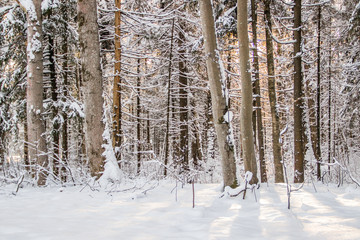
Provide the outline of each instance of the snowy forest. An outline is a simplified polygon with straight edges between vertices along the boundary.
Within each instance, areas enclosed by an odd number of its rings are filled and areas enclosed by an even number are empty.
[[[176,202],[181,198],[181,187],[189,190],[185,195],[191,198],[195,207],[196,188],[213,190],[211,197],[225,199],[223,205],[245,198],[251,198],[245,205],[251,206],[263,196],[272,196],[274,189],[283,189],[286,209],[291,207],[290,200],[296,205],[302,191],[315,191],[332,186],[333,191],[346,190],[350,185],[353,203],[346,206],[360,206],[360,104],[360,0],[150,0],[0,0],[0,186],[11,190],[13,197],[27,189],[40,189],[59,192],[73,191],[74,196],[80,192],[66,188],[87,189],[91,195],[100,189],[115,194],[140,192],[142,196],[158,190],[161,184],[176,186]],[[358,227],[349,238],[334,235],[324,239],[356,239],[360,233]],[[218,235],[198,235],[199,239],[225,239]],[[264,234],[255,239],[297,239],[293,238],[268,238]],[[160,236],[153,238],[124,238],[129,239],[168,239]],[[309,210],[302,201],[301,210]],[[299,239],[311,239],[303,235],[298,235]],[[253,216],[248,208],[245,216]],[[213,183],[221,186],[214,190]],[[192,239],[181,235],[180,239]],[[245,239],[251,239],[251,235],[245,235]]]

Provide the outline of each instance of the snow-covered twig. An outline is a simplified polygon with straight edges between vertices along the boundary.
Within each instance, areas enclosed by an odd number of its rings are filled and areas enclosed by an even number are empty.
[[[255,201],[257,201],[256,193],[255,192],[256,184],[250,185],[250,187],[248,187],[249,182],[251,181],[252,177],[253,176],[251,172],[247,171],[245,175],[245,185],[242,189],[242,187],[239,187],[235,189],[229,188],[231,187],[226,186],[224,191],[220,196],[219,198],[221,198],[225,196],[226,195],[230,197],[236,197],[240,195],[242,193],[244,193],[243,198],[244,200],[246,196],[246,190],[249,189],[253,191],[255,197]],[[259,187],[258,185],[258,187],[257,190]]]
[[[355,179],[351,173],[348,169],[348,168],[339,163],[337,159],[334,157],[333,156],[334,163],[339,166],[342,170],[348,174],[350,178],[356,185],[360,187],[360,182],[356,179]]]

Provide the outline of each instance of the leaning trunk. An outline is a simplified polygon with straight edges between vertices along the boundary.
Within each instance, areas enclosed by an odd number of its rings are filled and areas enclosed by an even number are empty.
[[[226,94],[227,94],[224,76],[222,76],[220,69],[220,57],[217,48],[213,15],[211,1],[209,0],[200,0],[201,23],[204,39],[207,70],[209,80],[212,104],[213,121],[215,126],[216,134],[221,157],[224,186],[237,187],[236,170],[234,148],[234,143],[232,137],[232,129],[230,123],[224,119],[228,111],[228,100]]]

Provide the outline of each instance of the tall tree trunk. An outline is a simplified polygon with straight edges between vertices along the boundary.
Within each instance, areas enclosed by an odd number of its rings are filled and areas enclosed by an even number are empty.
[[[270,106],[271,110],[272,126],[272,137],[273,153],[273,157],[275,169],[275,182],[280,183],[284,182],[284,176],[283,171],[281,151],[280,138],[280,129],[279,116],[277,106],[276,87],[275,76],[274,55],[273,50],[272,31],[272,27],[270,7],[270,0],[264,0],[264,14],[266,26],[266,44],[267,60],[268,82],[268,90]]]
[[[114,74],[113,97],[113,147],[115,151],[118,162],[119,167],[121,167],[121,154],[120,149],[122,142],[122,116],[121,107],[122,103],[121,96],[121,75],[120,77],[121,69],[121,10],[120,12],[121,6],[121,0],[115,0],[115,5],[116,9],[115,14],[115,55]]]
[[[332,71],[331,67],[332,61],[332,37],[331,39],[332,33],[332,29],[331,24],[332,18],[329,19],[330,27],[329,25],[330,32],[329,37],[330,35],[329,44],[329,57],[328,62],[329,60],[328,79],[328,157],[328,163],[330,164],[332,162],[331,158],[332,154],[331,143],[332,145],[332,130],[331,126],[332,122],[331,123],[332,111]],[[329,176],[330,174],[330,165],[329,165],[328,166]]]
[[[321,125],[320,127],[321,121],[321,111],[320,107],[321,91],[320,85],[321,77],[321,5],[319,5],[318,8],[318,22],[317,26],[318,30],[317,53],[317,89],[316,94],[317,98],[316,113],[317,111],[316,118],[316,147],[315,152],[316,152],[315,156],[317,161],[317,179],[321,181],[321,146],[320,142],[321,138],[320,131]]]
[[[222,76],[220,68],[220,57],[217,48],[213,12],[211,2],[210,0],[200,0],[200,12],[202,29],[204,38],[206,62],[211,94],[213,118],[213,122],[214,122],[221,159],[224,185],[226,186],[237,187],[236,168],[234,150],[235,146],[232,137],[232,129],[229,122],[225,121],[224,116],[228,111],[228,96],[226,96],[226,89],[225,76]]]
[[[151,144],[151,139],[150,135],[151,135],[150,118],[150,113],[151,112],[147,111],[147,123],[146,127],[147,125],[146,137],[147,135],[146,139],[147,139],[146,141],[149,148],[150,148]]]
[[[257,41],[258,41],[257,36],[257,0],[251,0],[251,9],[252,21],[253,43],[254,44],[253,48],[254,68],[255,72],[254,74],[255,80],[253,83],[253,88],[255,96],[256,117],[257,137],[258,141],[260,173],[260,178],[261,182],[267,182],[266,164],[264,150],[264,138],[262,118],[261,98],[260,87],[259,64],[258,48]]]
[[[27,6],[24,6],[27,12],[27,18],[28,24],[27,35],[27,60],[28,64],[27,81],[27,112],[28,132],[29,160],[31,164],[36,163],[38,167],[37,176],[37,184],[41,186],[46,184],[48,163],[47,152],[47,148],[44,133],[45,135],[45,124],[42,117],[43,111],[43,44],[42,23],[41,0],[32,0],[28,2]]]
[[[62,134],[62,159],[63,163],[62,170],[62,177],[63,181],[66,181],[65,168],[64,164],[68,164],[68,115],[65,110],[62,114],[63,119]],[[63,61],[62,67],[63,71],[62,76],[63,74],[63,88],[64,86],[63,95],[65,101],[66,101],[68,94],[68,70],[69,72],[68,65],[68,46],[66,41],[64,41],[62,48],[64,58]]]
[[[294,48],[294,107],[294,170],[294,183],[300,183],[304,182],[304,155],[303,134],[304,130],[303,121],[303,97],[302,82],[303,78],[302,67],[302,54],[301,47],[302,43],[301,30],[301,9],[302,5],[301,0],[295,0],[294,11],[294,41],[295,39]]]
[[[53,171],[55,176],[59,177],[61,167],[59,151],[60,135],[60,123],[58,117],[58,109],[57,105],[58,97],[58,88],[56,80],[55,58],[54,45],[54,41],[53,37],[49,34],[48,36],[49,52],[49,69],[50,73],[51,93],[51,98],[53,103],[52,110],[53,126],[52,133],[53,155],[54,162],[53,163]]]
[[[175,20],[173,17],[172,22],[172,26],[171,35],[169,63],[168,74],[168,86],[167,103],[166,122],[165,142],[165,147],[164,166],[164,176],[167,176],[168,154],[169,156],[169,145],[170,125],[170,115],[171,95],[171,87],[172,67],[173,46],[174,32]]]
[[[258,182],[257,173],[257,167],[254,148],[252,120],[252,114],[253,110],[252,101],[253,101],[252,94],[252,84],[250,72],[249,51],[248,25],[247,4],[247,0],[238,0],[237,14],[238,24],[237,29],[239,41],[239,57],[240,63],[241,85],[242,92],[241,105],[241,135],[243,150],[243,155],[245,170],[251,172],[253,175],[252,179],[250,183],[252,184]]]
[[[23,152],[24,150],[24,162],[26,171],[30,174],[31,174],[32,170],[31,163],[29,157],[28,137],[28,129],[27,114],[25,114],[24,121],[24,146]],[[27,104],[29,103],[26,103],[25,110],[27,113]]]
[[[137,172],[139,175],[141,168],[141,121],[140,117],[141,113],[140,96],[141,92],[140,91],[141,84],[140,69],[141,60],[139,57],[137,60],[137,90],[136,107],[137,127]]]
[[[103,149],[102,150],[104,126],[102,119],[103,115],[103,103],[102,92],[103,88],[102,83],[102,71],[100,61],[100,49],[98,28],[97,19],[97,4],[96,0],[79,0],[77,5],[78,15],[78,21],[79,41],[81,57],[83,83],[82,90],[84,98],[85,118],[85,140],[87,156],[89,160],[91,176],[100,177],[103,171],[104,159],[102,155]]]
[[[184,26],[180,26],[183,28],[179,32],[179,40],[180,44],[179,57],[180,58],[179,65],[179,85],[180,83],[179,92],[179,96],[180,100],[179,101],[180,123],[180,144],[181,164],[184,171],[189,168],[189,137],[188,113],[188,94],[187,90],[188,86],[188,79],[186,75],[188,71],[187,69],[185,57],[185,43],[186,39],[183,33]],[[182,25],[184,24],[179,23]]]
[[[199,130],[199,124],[197,119],[199,119],[198,113],[197,113],[195,109],[196,109],[195,101],[191,101],[191,113],[193,120],[193,130],[192,132],[194,136],[192,137],[191,142],[191,152],[193,165],[195,169],[199,169],[200,162],[202,159],[203,152],[202,150],[203,148],[201,138],[201,133]],[[203,131],[206,132],[206,131],[207,130]]]
[[[4,132],[1,128],[0,130],[0,173],[3,172],[4,172],[5,168],[4,170],[5,156],[5,144],[4,139],[5,139],[4,135],[6,134]]]
[[[65,30],[62,38],[63,40],[61,48],[62,53],[63,57],[62,67],[63,89],[63,101],[67,101],[68,93],[68,80],[69,76],[68,55],[68,40],[67,40],[69,36],[68,31],[69,31],[67,23],[69,19],[67,5],[67,0],[62,0],[61,9],[62,15],[63,13],[64,25]],[[63,181],[66,182],[66,170],[65,165],[68,165],[68,160],[69,156],[68,149],[68,115],[66,111],[63,111],[62,114],[63,121],[62,128],[62,161],[61,176]]]

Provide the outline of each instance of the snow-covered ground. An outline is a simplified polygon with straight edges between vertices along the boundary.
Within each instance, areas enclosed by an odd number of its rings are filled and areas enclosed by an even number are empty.
[[[197,239],[201,240],[212,239],[318,239],[332,239],[337,240],[360,239],[360,189],[353,187],[340,188],[325,186],[320,184],[316,185],[317,193],[311,184],[298,191],[292,193],[292,210],[287,209],[286,185],[264,184],[257,192],[257,202],[250,191],[244,201],[241,196],[234,198],[227,197],[219,198],[219,185],[195,184],[196,207],[192,209],[192,189],[191,184],[174,191],[175,183],[165,182],[144,194],[140,192],[146,190],[149,186],[135,192],[131,190],[123,192],[94,191],[87,187],[73,187],[61,188],[57,187],[37,188],[27,187],[21,188],[16,196],[11,194],[10,187],[14,190],[15,186],[6,186],[0,189],[0,240],[92,240],[167,239]]]

